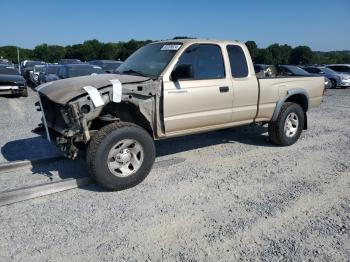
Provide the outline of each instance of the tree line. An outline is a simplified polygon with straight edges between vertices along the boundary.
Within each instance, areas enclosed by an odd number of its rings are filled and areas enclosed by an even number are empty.
[[[266,48],[258,48],[257,44],[253,41],[248,41],[244,44],[246,44],[251,54],[254,63],[261,64],[269,64],[273,65],[284,64],[303,65],[314,64],[325,64],[346,63],[350,63],[350,51],[332,51],[326,52],[312,51],[310,47],[306,46],[298,46],[294,48],[286,44],[282,45],[276,43],[271,45]]]
[[[81,44],[70,45],[66,46],[42,44],[37,46],[33,49],[19,48],[20,56],[20,60],[40,60],[53,63],[63,58],[74,58],[83,61],[87,61],[101,59],[124,60],[135,51],[139,48],[153,41],[150,40],[141,41],[131,40],[126,42],[110,43],[103,43],[95,39],[86,41]],[[278,64],[293,64],[297,65],[316,64],[350,63],[350,51],[338,51],[322,52],[312,51],[310,47],[306,46],[298,46],[294,48],[286,44],[282,45],[276,43],[271,45],[266,48],[259,48],[254,41],[247,41],[246,44],[251,54],[254,63],[269,64],[275,65]],[[8,59],[15,63],[17,62],[17,46],[2,46],[0,49],[0,57]]]
[[[68,58],[80,59],[82,61],[86,61],[104,59],[119,60],[119,59],[123,61],[135,51],[139,48],[153,41],[150,40],[142,41],[131,40],[127,42],[109,43],[103,43],[95,39],[86,41],[81,44],[70,45],[66,46],[42,44],[37,46],[33,49],[19,48],[20,60],[41,60],[47,62],[54,63],[61,59]],[[17,63],[17,46],[2,46],[0,49],[0,57],[6,58],[15,63]]]

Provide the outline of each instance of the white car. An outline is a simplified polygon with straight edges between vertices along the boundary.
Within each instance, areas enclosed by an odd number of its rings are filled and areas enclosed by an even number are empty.
[[[331,65],[327,65],[326,67],[331,69],[339,73],[346,74],[350,75],[350,64],[333,64]]]

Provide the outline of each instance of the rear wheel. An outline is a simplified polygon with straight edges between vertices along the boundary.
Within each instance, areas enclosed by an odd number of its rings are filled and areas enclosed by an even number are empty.
[[[144,129],[131,123],[121,122],[117,122],[108,125],[104,127],[95,134],[90,143],[87,152],[87,164],[93,178],[103,186],[108,189],[113,190],[120,190],[132,187],[143,181],[150,172],[155,160],[155,148],[153,139]]]
[[[268,131],[270,139],[274,144],[285,146],[293,144],[298,140],[300,136],[303,129],[305,119],[303,110],[300,105],[294,103],[286,102],[282,107],[280,112],[275,122],[270,122],[268,127]]]

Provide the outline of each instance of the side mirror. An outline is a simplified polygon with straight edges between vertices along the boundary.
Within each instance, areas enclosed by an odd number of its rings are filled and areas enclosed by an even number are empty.
[[[193,77],[193,66],[189,64],[184,64],[177,66],[173,72],[171,74],[171,80],[173,81],[177,81],[181,79],[192,79]]]

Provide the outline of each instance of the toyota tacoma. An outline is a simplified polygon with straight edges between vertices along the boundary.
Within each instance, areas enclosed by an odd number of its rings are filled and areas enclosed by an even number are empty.
[[[156,156],[154,141],[172,137],[257,123],[268,124],[268,131],[271,142],[283,146],[291,145],[297,141],[303,130],[307,128],[307,112],[310,108],[318,106],[321,102],[324,91],[324,78],[317,76],[293,77],[295,76],[256,77],[253,64],[248,49],[244,44],[234,41],[221,41],[192,39],[153,42],[141,48],[129,57],[118,69],[117,74],[105,74],[77,77],[43,84],[37,88],[40,107],[43,112],[43,121],[47,138],[55,144],[68,158],[75,159],[81,149],[86,150],[86,161],[92,177],[105,187],[112,190],[118,190],[131,187],[141,182],[150,172]]]

